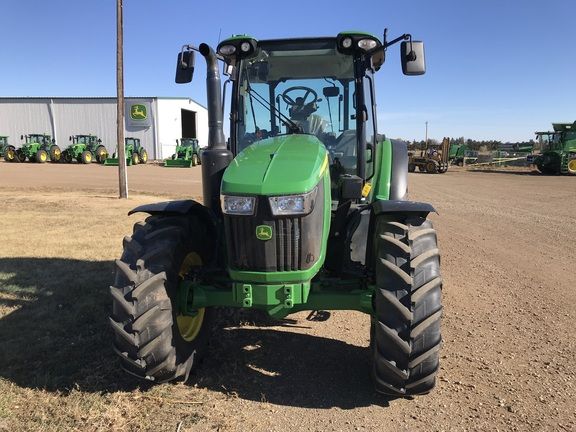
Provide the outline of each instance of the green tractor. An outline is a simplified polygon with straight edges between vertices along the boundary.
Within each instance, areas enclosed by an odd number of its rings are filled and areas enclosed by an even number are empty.
[[[7,161],[11,161],[16,157],[15,150],[16,150],[14,146],[10,145],[8,142],[8,137],[6,136],[0,136],[0,157],[5,157],[3,158]]]
[[[384,63],[386,49],[401,40],[401,60],[405,75],[420,75],[425,71],[423,43],[406,34],[389,42],[365,33],[345,32],[334,37],[262,40],[240,35],[220,42],[216,52],[208,45],[184,46],[178,57],[176,83],[191,82],[196,50],[206,59],[209,138],[202,155],[203,203],[187,200],[142,205],[129,212],[150,214],[145,222],[136,223],[132,236],[124,238],[124,252],[118,261],[111,293],[113,305],[110,321],[114,334],[114,347],[124,369],[135,376],[158,382],[185,380],[206,353],[217,307],[259,309],[278,319],[303,310],[317,311],[319,319],[327,319],[330,310],[355,310],[369,315],[372,369],[376,391],[401,398],[431,392],[439,370],[440,324],[442,312],[440,262],[436,232],[426,215],[435,211],[431,204],[406,201],[408,162],[406,144],[377,138],[374,75]],[[219,59],[223,61],[232,81],[230,139],[224,137]]]
[[[541,148],[541,154],[535,157],[532,161],[540,173],[549,175],[558,174],[565,174],[576,175],[576,122],[572,123],[553,123],[553,131],[543,132],[536,132],[536,136]]]
[[[13,150],[8,150],[7,155],[5,155],[5,160],[23,162],[27,159],[31,162],[45,163],[46,161],[57,162],[61,159],[61,151],[58,145],[55,144],[55,140],[49,135],[45,134],[31,134],[21,136],[21,140],[25,140],[25,142],[19,149]]]
[[[139,138],[129,137],[125,137],[125,147],[126,165],[146,164],[148,160],[148,155],[146,150],[141,145]],[[107,166],[119,166],[119,160],[115,152],[112,157],[104,160],[103,164]]]
[[[102,141],[97,136],[91,135],[76,135],[68,137],[72,143],[68,148],[63,151],[61,160],[65,162],[70,163],[75,160],[80,163],[89,164],[94,161],[102,164],[107,159],[108,153],[104,145],[101,144]]]
[[[201,164],[200,149],[198,140],[194,138],[181,138],[180,140],[176,140],[177,143],[175,152],[170,159],[165,160],[164,167],[182,167],[187,168]]]

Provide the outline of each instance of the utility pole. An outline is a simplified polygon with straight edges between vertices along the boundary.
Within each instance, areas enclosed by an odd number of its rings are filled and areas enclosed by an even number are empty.
[[[128,198],[128,189],[127,180],[126,161],[124,139],[124,94],[123,71],[123,0],[117,0],[117,66],[116,70],[117,86],[117,152],[119,160],[118,166],[119,168],[119,198]]]

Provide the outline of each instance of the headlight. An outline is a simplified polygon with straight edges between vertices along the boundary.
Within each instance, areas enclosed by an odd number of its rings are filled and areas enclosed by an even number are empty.
[[[222,198],[223,205],[222,206],[222,210],[225,214],[236,215],[252,215],[254,214],[256,198],[255,197],[241,196],[229,196],[223,195]]]
[[[351,47],[352,43],[352,39],[348,37],[349,38],[344,38],[341,43],[343,48],[347,49]]]
[[[220,54],[227,56],[234,54],[236,51],[236,47],[233,45],[223,45],[218,50]]]
[[[371,39],[362,39],[358,41],[358,47],[363,50],[367,51],[376,47],[377,46],[377,42],[375,40]]]
[[[282,196],[274,196],[269,198],[272,213],[274,216],[293,215],[304,215],[310,213],[314,208],[317,192],[317,187],[310,192],[305,194]]]

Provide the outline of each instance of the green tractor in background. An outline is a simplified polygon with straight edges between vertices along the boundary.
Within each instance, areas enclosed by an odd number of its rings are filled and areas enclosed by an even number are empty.
[[[72,143],[68,148],[63,151],[61,160],[65,162],[70,163],[75,160],[80,163],[89,164],[94,161],[100,163],[104,163],[108,156],[108,153],[104,145],[101,144],[101,139],[94,135],[76,135],[68,137]]]
[[[5,157],[3,158],[7,161],[12,161],[16,156],[15,150],[16,150],[14,146],[10,145],[8,142],[8,137],[6,136],[0,136],[0,157]]]
[[[477,163],[478,157],[478,151],[470,150],[466,144],[457,143],[451,143],[449,151],[449,160],[450,164],[460,166],[464,166],[464,164],[473,164]]]
[[[558,174],[565,174],[576,175],[576,122],[572,123],[553,123],[553,131],[543,132],[536,132],[537,141],[539,142],[541,154],[533,158],[533,163],[537,168],[540,173],[549,175]]]
[[[384,63],[386,49],[401,40],[401,60],[405,75],[421,75],[425,70],[423,45],[406,34],[387,42],[365,33],[347,32],[331,37],[259,41],[246,35],[221,41],[216,52],[205,43],[197,48],[186,44],[178,56],[176,83],[191,82],[196,50],[206,59],[209,136],[208,145],[202,154],[203,204],[189,199],[145,205],[130,210],[150,214],[144,223],[136,223],[132,236],[124,238],[124,252],[119,260],[111,293],[113,305],[110,321],[114,334],[114,347],[124,369],[133,375],[157,382],[185,380],[206,353],[217,307],[259,309],[278,319],[299,311],[356,310],[370,316],[371,371],[377,391],[399,398],[431,392],[439,370],[440,322],[442,316],[440,261],[436,232],[426,215],[435,211],[431,204],[406,201],[408,160],[406,144],[377,138],[374,75]],[[223,61],[232,83],[230,137],[227,144],[224,134],[219,59]],[[324,320],[330,313],[318,313]]]
[[[146,150],[141,145],[139,138],[129,137],[125,137],[125,145],[126,165],[128,166],[140,164],[146,164],[148,160],[148,155]],[[105,159],[106,160],[102,163],[106,166],[118,166],[119,160],[115,152],[111,158]]]
[[[5,160],[23,162],[27,159],[31,162],[44,163],[48,161],[57,162],[61,159],[61,151],[59,147],[51,136],[46,134],[30,134],[21,136],[21,140],[25,140],[25,142],[19,149],[13,150],[13,155],[9,149],[7,156],[5,154]]]
[[[182,167],[187,168],[201,164],[200,152],[201,152],[198,140],[194,138],[181,138],[180,140],[176,140],[177,143],[175,152],[170,159],[165,160],[164,167]]]

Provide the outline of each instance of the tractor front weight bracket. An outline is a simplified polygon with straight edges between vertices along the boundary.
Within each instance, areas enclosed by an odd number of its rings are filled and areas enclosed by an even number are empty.
[[[373,304],[372,300],[374,288],[346,290],[340,289],[328,289],[320,284],[308,282],[299,283],[273,284],[231,283],[219,286],[206,285],[190,281],[182,281],[179,288],[179,309],[183,314],[195,315],[199,308],[215,306],[226,307],[253,308],[265,310],[270,315],[276,318],[282,318],[292,313],[307,310],[355,310],[369,314],[373,314]]]

